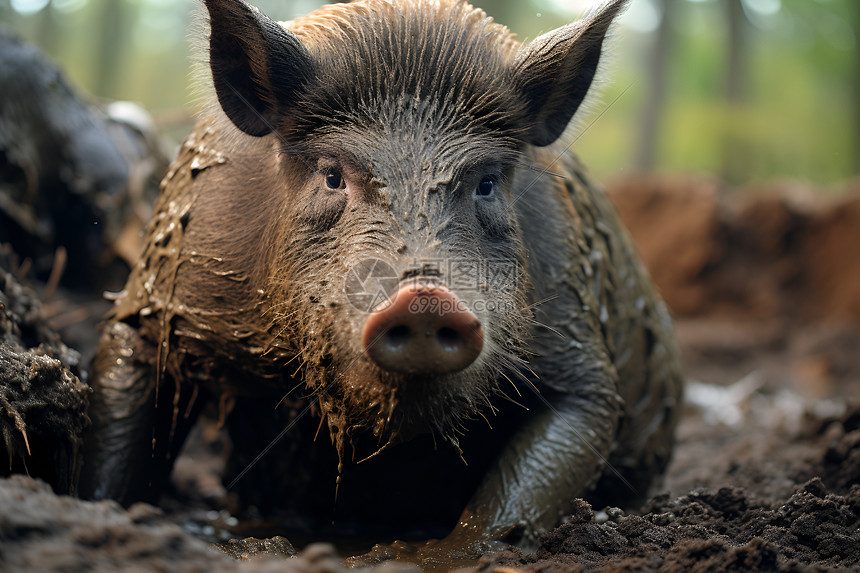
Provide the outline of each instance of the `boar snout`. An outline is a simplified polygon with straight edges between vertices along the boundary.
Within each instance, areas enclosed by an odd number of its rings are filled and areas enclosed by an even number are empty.
[[[383,370],[411,374],[446,374],[461,371],[473,363],[481,353],[484,337],[480,321],[454,293],[439,283],[413,280],[402,285],[392,299],[383,303],[374,310],[365,322],[362,332],[362,343],[372,361]]]

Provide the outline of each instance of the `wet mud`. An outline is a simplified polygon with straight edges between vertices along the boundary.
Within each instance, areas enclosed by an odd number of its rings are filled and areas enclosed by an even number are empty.
[[[529,555],[513,548],[481,559],[477,571],[518,571],[649,570],[672,571],[708,570],[821,571],[854,569],[860,565],[860,433],[857,426],[860,410],[855,410],[840,421],[808,422],[820,428],[783,445],[783,459],[775,456],[767,462],[738,458],[726,468],[715,468],[719,474],[727,470],[747,482],[757,474],[763,488],[751,483],[745,487],[730,485],[738,481],[730,479],[693,490],[677,498],[667,493],[653,498],[641,514],[629,514],[617,509],[595,509],[583,501],[567,523],[542,536],[539,551]],[[790,494],[769,497],[764,468],[783,471],[769,475],[784,488],[790,488]],[[816,450],[811,464],[804,468],[787,456],[807,447]],[[712,453],[699,448],[703,465]],[[799,482],[809,475],[823,476]]]
[[[57,334],[47,327],[41,317],[41,306],[33,291],[23,286],[10,274],[0,268],[0,477],[15,473],[26,473],[50,482],[58,493],[74,493],[79,472],[83,430],[90,424],[86,412],[89,387],[80,380],[79,354],[65,345]]]
[[[709,180],[660,177],[618,182],[609,189],[674,313],[688,382],[685,413],[678,430],[678,444],[664,481],[643,508],[622,510],[582,500],[562,525],[541,536],[539,551],[530,555],[512,547],[468,563],[468,570],[502,573],[521,571],[713,570],[826,571],[860,569],[860,357],[856,352],[860,338],[860,278],[848,260],[860,222],[858,189],[824,201],[796,188],[767,189],[753,194],[731,193]],[[21,407],[22,387],[50,389],[44,402],[70,417],[56,427],[74,428],[87,397],[75,348],[87,348],[87,329],[63,328],[63,345],[36,310],[38,296],[7,277],[2,290],[3,367],[26,365],[3,377],[0,392],[28,424],[31,453],[27,454],[13,414],[0,407],[0,425],[14,442],[0,458],[0,473],[26,474],[0,478],[0,570],[103,571],[118,569],[192,571],[347,571],[333,547],[291,538],[300,556],[288,558],[293,545],[277,536],[277,524],[256,522],[221,480],[226,456],[234,446],[212,418],[196,429],[177,463],[169,493],[155,507],[139,503],[125,510],[113,502],[85,502],[63,495],[55,458],[48,473],[36,470],[34,440],[39,431],[71,460],[74,431],[56,433],[55,426],[25,416],[46,409]],[[374,566],[388,571],[417,570],[415,566],[401,563]],[[64,394],[58,390],[69,376],[76,380]],[[15,447],[11,471],[6,456]],[[80,299],[59,297],[71,306]]]

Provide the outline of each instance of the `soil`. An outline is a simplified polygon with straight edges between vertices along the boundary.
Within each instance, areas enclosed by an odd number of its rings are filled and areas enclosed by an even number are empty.
[[[485,572],[613,570],[709,571],[742,570],[805,571],[860,570],[860,336],[860,267],[855,263],[860,236],[860,182],[829,199],[796,184],[777,183],[753,190],[729,190],[713,179],[672,176],[640,176],[612,183],[608,188],[675,316],[688,382],[684,417],[678,430],[676,451],[664,481],[644,507],[631,509],[593,507],[580,500],[566,522],[543,536],[536,554],[509,548],[468,563],[468,570]],[[309,544],[296,559],[291,543],[277,537],[228,542],[228,538],[253,536],[256,523],[241,517],[220,477],[229,443],[211,419],[200,425],[177,463],[172,490],[156,508],[141,503],[126,510],[111,502],[93,503],[56,495],[49,486],[19,474],[0,480],[0,570],[78,571],[126,569],[188,571],[346,571],[331,545]],[[60,292],[45,310],[69,345],[86,355],[91,351],[98,306],[96,298]],[[387,570],[416,570],[415,566],[401,563],[373,566]],[[68,321],[69,312],[77,312],[80,320]],[[221,543],[218,550],[202,541]]]
[[[41,308],[33,293],[0,268],[0,460],[8,459],[8,465],[0,465],[0,476],[24,472],[49,481],[58,493],[74,493],[80,468],[79,454],[83,443],[83,430],[90,423],[86,413],[89,387],[79,380],[79,354],[63,344],[59,336],[45,325],[40,315]]]

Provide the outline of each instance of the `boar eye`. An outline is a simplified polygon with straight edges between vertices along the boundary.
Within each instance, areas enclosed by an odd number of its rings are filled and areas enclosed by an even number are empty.
[[[327,172],[325,176],[325,180],[326,186],[330,189],[338,189],[342,188],[343,182],[342,176],[339,171],[331,169]]]
[[[483,197],[492,197],[494,194],[496,183],[496,178],[491,176],[484,176],[480,181],[478,185],[475,190],[475,195]]]

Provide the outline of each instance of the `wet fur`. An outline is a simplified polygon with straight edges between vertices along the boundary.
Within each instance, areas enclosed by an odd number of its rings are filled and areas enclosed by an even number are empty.
[[[274,133],[255,138],[239,130],[218,106],[208,108],[168,173],[147,233],[147,248],[108,320],[130,326],[140,338],[140,360],[175,398],[153,416],[172,415],[170,427],[183,426],[179,415],[201,388],[228,405],[232,396],[272,394],[279,398],[297,386],[324,419],[342,462],[345,447],[362,434],[371,438],[357,459],[425,431],[458,447],[471,420],[493,414],[498,395],[531,385],[563,406],[590,439],[589,446],[625,469],[642,465],[644,483],[667,463],[679,386],[668,316],[607,200],[561,143],[542,147],[559,136],[585,95],[583,86],[548,85],[543,75],[573,75],[581,65],[588,85],[597,71],[603,38],[591,39],[591,52],[573,63],[558,57],[553,48],[581,37],[595,21],[603,32],[623,2],[521,47],[509,32],[463,1],[362,0],[323,8],[288,25],[307,52],[294,61],[284,58],[272,64],[299,79],[287,90],[270,90],[278,75],[264,71],[271,62],[253,61],[248,67],[264,74],[255,85]],[[457,293],[471,309],[481,297],[493,296],[505,311],[479,313],[486,337],[480,359],[459,374],[429,377],[384,373],[364,355],[359,332],[366,315],[351,306],[344,291],[343,275],[366,257],[385,258],[400,277],[411,276],[417,262],[450,258],[516,263],[518,278],[504,289]],[[604,464],[571,440],[552,442],[531,426],[528,431],[557,457],[537,456],[544,463],[565,465],[564,483],[545,495],[580,495],[595,483]],[[487,172],[499,178],[498,192],[492,201],[475,200],[472,190]],[[518,459],[544,450],[507,448],[495,469],[519,471]],[[529,516],[530,535],[550,525],[566,504],[560,502],[545,515]],[[324,175],[334,166],[343,173],[347,191],[327,190]],[[492,501],[501,483],[518,479],[504,475],[477,492]],[[252,116],[238,119],[250,132],[264,129]],[[118,349],[107,342],[101,351],[107,366]],[[491,519],[509,519],[507,503]],[[566,179],[548,177],[541,170],[559,170]],[[269,58],[257,46],[251,58]],[[526,418],[505,419],[511,429]],[[108,372],[98,383],[113,384]]]
[[[421,194],[440,188],[443,195],[471,193],[448,184],[489,160],[511,163],[520,155],[516,135],[522,128],[521,101],[511,89],[511,65],[517,45],[507,30],[464,2],[369,2],[328,7],[289,25],[310,52],[320,73],[296,95],[298,113],[285,114],[279,127],[284,188],[302,188],[309,169],[323,157],[347,157],[353,169],[385,174],[405,171],[412,181],[372,179],[367,189],[425,187]],[[383,443],[429,429],[455,444],[463,422],[487,407],[497,385],[496,372],[517,372],[526,346],[525,326],[530,318],[524,299],[528,283],[523,281],[508,293],[485,293],[508,296],[501,306],[521,312],[487,314],[485,330],[492,335],[480,360],[464,372],[431,380],[418,380],[382,372],[365,357],[354,328],[364,320],[337,291],[331,268],[345,268],[378,250],[389,254],[401,246],[391,240],[403,232],[388,220],[379,220],[379,211],[368,209],[341,221],[337,205],[326,211],[326,199],[316,196],[311,204],[273,206],[281,214],[268,222],[266,245],[283,245],[282,251],[268,253],[266,264],[246,267],[269,269],[267,293],[274,306],[263,314],[273,319],[266,329],[297,350],[306,386],[318,395],[335,443],[342,448],[345,434],[369,428]],[[425,198],[424,204],[414,202],[408,216],[441,223],[426,230],[423,244],[409,245],[409,255],[446,260],[455,255],[431,244],[477,245],[474,252],[462,251],[455,254],[461,259],[514,261],[524,269],[524,261],[511,212],[485,215],[484,227],[495,229],[498,240],[487,244],[472,233],[472,221],[457,221],[456,209],[439,217]],[[410,134],[387,150],[371,143],[405,133]],[[420,158],[422,164],[403,171],[401,156]],[[398,158],[400,170],[379,163],[379,157]],[[446,169],[425,173],[423,162]],[[315,304],[308,304],[310,291],[322,293]],[[384,190],[377,199],[389,205]]]

